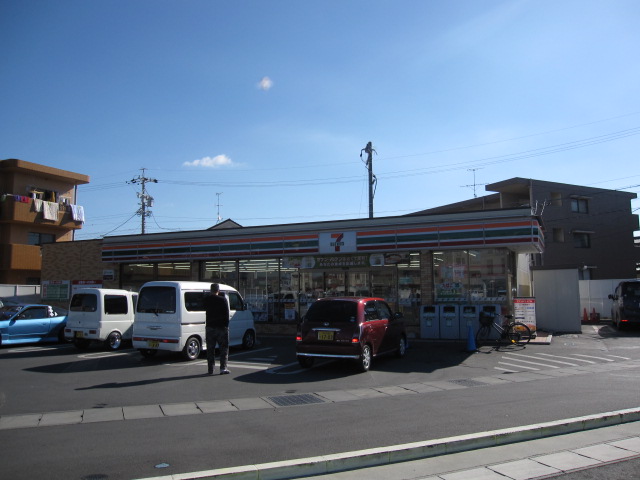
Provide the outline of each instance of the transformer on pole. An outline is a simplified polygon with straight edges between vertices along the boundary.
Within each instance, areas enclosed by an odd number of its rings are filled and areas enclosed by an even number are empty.
[[[136,213],[137,215],[141,216],[141,233],[145,235],[146,218],[152,214],[151,210],[147,209],[153,206],[153,197],[147,194],[146,187],[147,182],[157,183],[157,179],[147,178],[145,175],[146,168],[142,168],[142,175],[139,175],[128,182],[132,184],[141,184],[141,192],[137,192],[137,195],[140,200],[140,207]]]

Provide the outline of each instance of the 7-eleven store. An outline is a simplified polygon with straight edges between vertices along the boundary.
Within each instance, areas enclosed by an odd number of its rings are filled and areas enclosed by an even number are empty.
[[[529,256],[543,251],[543,235],[540,220],[526,208],[471,212],[441,215],[418,215],[252,227],[241,227],[227,221],[209,230],[109,237],[104,238],[102,246],[102,263],[116,265],[116,282],[120,288],[138,290],[145,282],[153,280],[192,280],[225,283],[238,289],[254,313],[255,321],[267,324],[295,324],[317,298],[332,296],[375,296],[385,298],[394,310],[403,312],[408,326],[417,337],[421,335],[421,318],[436,305],[497,305],[504,310],[511,305],[513,296],[530,296]],[[446,336],[451,333],[427,332],[422,328],[423,336]]]

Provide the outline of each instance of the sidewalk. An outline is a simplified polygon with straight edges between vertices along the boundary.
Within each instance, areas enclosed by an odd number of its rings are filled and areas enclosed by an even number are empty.
[[[231,480],[274,480],[300,478],[312,478],[316,480],[424,480],[528,480],[595,466],[640,456],[640,408],[636,408],[527,426],[366,450],[286,461],[156,477],[155,480]]]

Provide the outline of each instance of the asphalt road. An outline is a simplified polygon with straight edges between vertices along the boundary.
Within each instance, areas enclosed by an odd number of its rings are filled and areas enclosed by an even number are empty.
[[[640,378],[637,368],[624,368],[629,362],[640,359],[640,331],[618,332],[607,325],[585,326],[582,334],[555,336],[550,345],[531,345],[519,350],[467,352],[464,343],[413,342],[405,359],[388,358],[375,360],[371,371],[360,375],[351,365],[340,362],[321,363],[308,371],[296,366],[292,338],[263,338],[253,351],[232,350],[229,375],[208,377],[205,361],[183,362],[179,356],[167,354],[144,360],[134,349],[111,353],[96,347],[82,352],[69,345],[0,348],[0,441],[3,446],[3,474],[6,478],[131,479],[298,458],[459,435],[635,407],[640,403]],[[2,420],[15,415],[216,401],[241,407],[219,413],[191,414],[65,425],[2,429]],[[275,399],[304,393],[323,400],[317,403],[279,407],[263,402],[257,407],[248,400]]]

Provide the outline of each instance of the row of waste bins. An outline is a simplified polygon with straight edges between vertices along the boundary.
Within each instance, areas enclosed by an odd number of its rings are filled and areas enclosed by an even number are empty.
[[[451,304],[436,304],[432,305],[422,305],[420,312],[420,336],[424,339],[467,339],[469,334],[469,326],[474,336],[480,326],[479,318],[481,312],[488,313],[493,315],[502,313],[502,306],[498,304],[473,304],[469,305]]]

